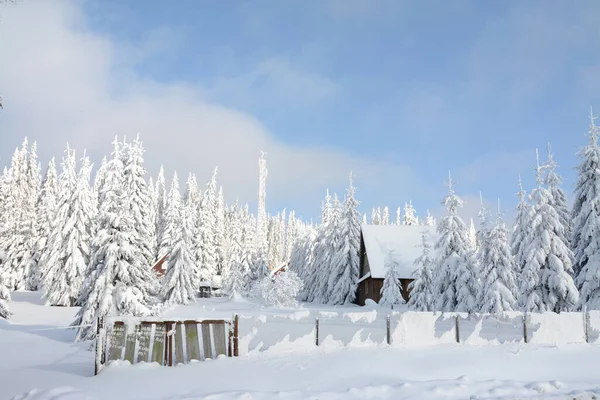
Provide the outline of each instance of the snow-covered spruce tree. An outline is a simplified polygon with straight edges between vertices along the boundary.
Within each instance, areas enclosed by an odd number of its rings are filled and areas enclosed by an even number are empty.
[[[231,298],[244,295],[250,290],[251,270],[252,256],[251,251],[254,233],[249,218],[247,206],[243,209],[235,205],[231,228],[234,232],[231,244],[231,258],[229,259],[230,265],[225,287],[227,292]]]
[[[226,228],[225,223],[225,204],[222,185],[216,197],[216,213],[214,223],[214,242],[216,246],[217,265],[216,269],[216,273],[222,277],[227,263],[226,255],[228,251],[226,247],[225,236],[225,232]]]
[[[181,204],[181,196],[178,175],[176,171],[174,174],[164,210],[162,233],[158,252],[159,256],[158,259],[170,254],[173,248],[174,243],[179,230],[180,230],[179,220],[179,216]]]
[[[427,215],[425,221],[425,225],[428,226],[436,226],[437,224],[435,219],[428,209],[427,211]]]
[[[489,224],[489,214],[483,203],[483,197],[480,191],[480,210],[478,211],[479,225],[479,230],[477,231],[476,238],[477,241],[476,246],[478,250],[478,257],[481,262],[484,259],[488,250],[488,240],[490,227]]]
[[[192,234],[190,246],[190,250],[192,254],[192,264],[194,269],[192,277],[195,287],[198,287],[199,259],[197,259],[197,254],[195,253],[197,246],[196,240],[198,240],[199,220],[199,215],[201,204],[201,194],[197,182],[196,176],[190,173],[186,185],[186,189],[183,200],[184,205],[187,209],[191,224],[191,234]]]
[[[8,319],[12,315],[8,307],[7,301],[10,301],[10,293],[3,281],[2,275],[0,273],[0,318]]]
[[[332,220],[332,204],[331,197],[328,190],[325,199],[322,204],[321,217],[321,223],[317,226],[314,240],[310,254],[310,263],[307,265],[309,270],[307,278],[305,282],[305,296],[307,302],[322,302],[319,290],[319,280],[325,275],[322,270],[325,266],[330,264],[331,256],[331,243],[327,242],[328,231]]]
[[[390,223],[389,218],[390,220],[389,213],[389,209],[386,205],[386,208],[385,206],[382,213],[381,224],[384,225],[389,225]]]
[[[563,228],[558,231],[561,239],[565,244],[569,245],[572,237],[572,221],[567,199],[566,195],[563,189],[559,186],[562,182],[563,178],[555,172],[558,165],[554,159],[550,144],[549,143],[547,148],[548,154],[548,159],[545,165],[546,173],[546,183],[551,194],[552,204],[559,216],[559,221]]]
[[[380,208],[373,208],[371,216],[371,224],[374,225],[380,225],[381,223],[381,212]]]
[[[343,260],[337,260],[336,257],[340,249],[341,240],[340,223],[342,211],[340,202],[336,193],[334,194],[330,214],[329,222],[324,229],[322,240],[320,244],[321,250],[321,258],[316,258],[319,273],[317,283],[316,301],[325,304],[330,304],[333,288],[329,285],[330,281],[329,278],[333,270],[340,268],[335,265],[336,261],[343,264]]]
[[[298,306],[297,298],[301,291],[303,286],[302,282],[295,272],[289,271],[282,271],[271,277],[268,276],[263,279],[258,286],[262,300],[264,304],[280,308],[293,308]]]
[[[380,305],[393,307],[396,304],[403,304],[404,300],[401,293],[400,282],[400,276],[398,272],[398,268],[399,264],[393,252],[388,251],[385,264],[386,268],[383,284],[380,294],[381,294]]]
[[[477,241],[477,231],[476,231],[473,219],[471,217],[469,226],[468,233],[469,242],[471,250],[476,251],[478,250]]]
[[[341,211],[341,217],[337,226],[339,238],[339,242],[336,253],[334,255],[333,266],[330,273],[328,285],[331,289],[329,304],[346,304],[354,302],[356,295],[356,289],[360,271],[360,236],[361,232],[358,208],[359,203],[355,197],[356,188],[354,187],[352,174],[350,174],[349,180],[349,184]]]
[[[433,275],[434,263],[431,245],[428,238],[429,234],[427,230],[421,232],[421,243],[422,253],[414,262],[415,271],[414,275],[414,279],[409,285],[410,296],[407,304],[412,311],[434,311],[434,298],[433,294],[434,284],[434,279]]]
[[[288,263],[291,258],[294,245],[298,239],[299,231],[299,221],[295,217],[295,212],[292,210],[289,214],[287,223],[286,227],[285,238],[285,250],[284,261]]]
[[[456,194],[454,190],[454,182],[449,173],[448,194],[443,201],[447,209],[447,215],[437,227],[438,237],[435,247],[437,254],[434,272],[434,287],[435,309],[439,311],[453,312],[458,311],[470,311],[468,302],[473,300],[477,292],[472,269],[472,255],[469,250],[466,226],[458,214],[458,209],[463,206],[463,202]]]
[[[77,176],[74,190],[66,194],[61,186],[57,216],[51,238],[49,257],[44,268],[46,272],[44,278],[46,305],[61,306],[69,306],[80,305],[79,300],[90,259],[90,248],[92,220],[95,216],[94,202],[90,182],[91,165],[88,158],[84,155],[80,170]],[[74,152],[69,153],[65,165],[65,169],[69,170],[75,167]],[[72,171],[66,171],[64,181],[71,179]]]
[[[418,220],[415,214],[415,210],[412,204],[412,201],[408,202],[410,203],[405,203],[404,210],[404,219],[403,224],[406,225],[418,225]]]
[[[99,193],[98,231],[92,242],[92,253],[90,264],[94,279],[88,290],[88,295],[82,307],[77,314],[72,326],[79,326],[76,341],[91,340],[95,338],[98,318],[110,315],[123,315],[142,316],[150,314],[149,304],[151,291],[154,286],[155,278],[151,270],[147,265],[138,244],[140,239],[136,234],[134,218],[129,215],[128,198],[124,189],[123,166],[119,143],[115,140],[112,158],[107,164],[105,179]]]
[[[158,260],[164,255],[160,253],[161,247],[161,243],[163,243],[163,236],[166,225],[166,216],[167,194],[166,183],[163,166],[161,165],[155,185],[155,213],[154,211],[155,219],[156,244],[155,247],[155,259]]]
[[[98,202],[98,198],[100,189],[102,186],[105,178],[106,172],[107,159],[105,155],[101,161],[101,162],[100,166],[96,172],[93,183],[92,190],[97,202]]]
[[[570,275],[572,271],[572,253],[567,244],[562,241],[560,233],[563,229],[558,212],[553,205],[552,195],[549,189],[545,187],[547,174],[543,175],[545,168],[540,166],[538,161],[537,172],[537,188],[531,193],[532,209],[529,232],[525,242],[525,264],[520,279],[520,305],[525,311],[532,312],[552,311],[556,312],[572,310],[578,302],[579,294]]]
[[[397,225],[401,225],[402,223],[401,209],[399,206],[396,211],[396,219],[395,224]]]
[[[600,309],[600,237],[598,233],[600,229],[600,148],[598,144],[598,130],[594,122],[595,118],[590,112],[589,143],[578,152],[581,162],[578,168],[578,180],[576,186],[574,203],[572,213],[574,227],[572,239],[572,246],[574,253],[574,269],[577,285],[580,289],[580,304],[590,309]]]
[[[499,209],[495,226],[489,231],[486,257],[481,265],[481,270],[480,275],[482,287],[479,293],[477,304],[479,309],[482,313],[501,313],[507,311],[513,311],[516,307],[516,300],[518,293],[515,274],[515,262],[509,246],[507,237],[508,233],[501,216]]]
[[[525,266],[526,262],[525,246],[530,227],[530,218],[531,208],[526,197],[527,194],[522,185],[521,177],[519,174],[518,184],[519,190],[517,194],[519,202],[516,208],[516,213],[513,226],[512,233],[510,237],[510,242],[511,252],[515,261],[515,276],[520,277],[521,272]]]
[[[11,214],[2,242],[2,248],[6,252],[3,264],[3,272],[6,285],[11,289],[15,290],[30,289],[27,282],[31,280],[30,266],[31,255],[36,241],[35,232],[35,223],[36,219],[35,206],[39,196],[40,170],[37,160],[37,147],[35,142],[29,152],[27,139],[25,139],[20,151],[15,152],[10,170],[11,178],[10,200],[8,198],[8,209]]]
[[[146,171],[144,167],[144,160],[143,156],[144,152],[143,145],[138,135],[133,143],[124,143],[122,153],[124,169],[124,190],[129,199],[128,203],[130,208],[129,215],[134,219],[136,234],[140,239],[139,246],[148,266],[151,268],[155,261],[154,249],[155,235],[155,223],[151,218],[151,196],[145,179]]]
[[[172,213],[178,230],[172,231],[173,246],[169,253],[167,260],[166,276],[162,285],[162,298],[166,303],[175,304],[187,304],[191,301],[195,300],[196,287],[194,274],[195,270],[193,256],[191,249],[192,245],[193,229],[192,210],[184,205],[181,201],[179,192],[169,198],[169,206],[173,209]]]
[[[52,158],[49,163],[43,182],[42,189],[36,209],[35,238],[36,241],[34,245],[30,260],[31,279],[29,283],[32,290],[36,290],[41,286],[44,273],[40,260],[47,252],[49,247],[48,242],[53,229],[54,217],[56,213],[59,189],[57,172],[54,158]]]
[[[194,242],[202,248],[195,248],[196,259],[198,259],[198,254],[201,254],[200,259],[199,272],[198,281],[204,284],[213,284],[217,275],[218,261],[218,252],[215,233],[216,227],[216,217],[218,210],[216,184],[217,169],[216,167],[203,195],[201,209],[199,217],[199,239]]]

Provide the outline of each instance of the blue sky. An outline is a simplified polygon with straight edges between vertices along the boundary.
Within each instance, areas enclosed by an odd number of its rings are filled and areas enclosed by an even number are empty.
[[[363,212],[375,205],[395,207],[411,199],[421,214],[427,207],[439,214],[448,169],[453,171],[459,192],[467,201],[466,217],[474,214],[480,189],[490,204],[499,196],[506,209],[514,208],[517,173],[521,173],[527,187],[532,188],[536,146],[542,149],[551,141],[569,195],[574,183],[575,151],[584,143],[590,105],[600,110],[600,4],[593,1],[564,2],[396,1],[333,0],[285,1],[128,1],[34,2],[6,11],[5,23],[0,32],[35,23],[39,13],[57,34],[58,47],[73,54],[64,58],[65,65],[78,65],[83,72],[76,95],[87,97],[86,89],[97,84],[102,95],[87,104],[72,96],[59,104],[68,111],[76,101],[80,117],[105,106],[106,113],[86,121],[79,117],[73,126],[96,127],[114,114],[124,114],[90,141],[77,134],[63,136],[94,154],[104,154],[114,133],[150,137],[147,156],[149,169],[155,174],[160,163],[185,175],[192,170],[204,182],[215,164],[223,168],[225,193],[254,205],[256,163],[258,145],[270,153],[269,209],[294,208],[307,217],[316,217],[326,187],[342,192],[350,169],[355,171]],[[12,116],[5,110],[0,130],[10,131],[15,141],[0,152],[3,159],[22,138],[24,129],[44,138],[23,116]],[[210,119],[192,150],[184,154],[174,151],[194,135],[193,121],[185,122],[201,106],[204,120]],[[183,132],[176,142],[154,140],[152,129],[163,124]],[[6,74],[0,79],[9,95],[18,96],[18,80],[28,80],[23,71]],[[31,33],[16,36],[17,42],[27,35],[30,56],[43,47],[42,39]],[[228,130],[253,130],[243,140],[215,138]],[[90,68],[82,58],[87,50],[96,63]],[[244,121],[231,126],[228,112]],[[52,78],[74,81],[79,73]],[[141,123],[150,111],[156,121]],[[53,130],[61,131],[60,121],[52,121]],[[47,77],[53,77],[51,65],[46,67]],[[60,155],[61,142],[52,155]],[[136,111],[124,112],[124,104]]]

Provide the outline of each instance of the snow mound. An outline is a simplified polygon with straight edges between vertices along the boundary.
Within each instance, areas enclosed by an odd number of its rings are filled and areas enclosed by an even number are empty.
[[[92,398],[75,389],[70,387],[63,387],[61,388],[57,388],[46,390],[41,391],[37,389],[32,390],[24,394],[13,397],[13,400],[90,400]]]

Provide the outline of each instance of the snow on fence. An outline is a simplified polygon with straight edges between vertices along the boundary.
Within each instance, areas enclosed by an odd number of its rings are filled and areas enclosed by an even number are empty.
[[[340,347],[345,346],[356,347],[390,345],[394,347],[413,346],[427,346],[441,344],[460,343],[476,345],[509,343],[560,344],[585,343],[600,344],[600,311],[552,313],[532,313],[510,312],[499,314],[438,313],[426,312],[393,312],[389,314],[376,310],[353,312],[332,312],[303,310],[290,314],[247,317],[235,315],[232,320],[173,320],[122,318],[109,318],[99,325],[96,353],[96,374],[105,365],[114,360],[126,360],[132,363],[145,362],[156,362],[161,365],[171,366],[196,360],[212,359],[222,355],[232,357],[257,351],[274,350],[281,351],[313,348],[317,346]]]
[[[133,364],[141,362],[156,362],[161,365],[171,366],[196,360],[201,361],[224,355],[229,357],[238,355],[238,320],[237,315],[232,321],[226,320],[172,320],[126,318],[108,318],[98,324],[95,374],[99,373],[103,366],[112,361],[119,360],[126,360]]]
[[[420,312],[394,312],[388,314],[374,310],[365,312],[351,312],[347,313],[299,311],[290,315],[275,315],[252,317],[240,317],[240,355],[255,351],[296,349],[323,345],[330,346],[350,346],[354,347],[378,345],[405,346],[423,346],[453,343],[461,343],[474,345],[512,343],[559,344],[586,343],[600,343],[600,311],[564,313],[533,313],[509,312],[496,315],[492,314],[444,313]]]

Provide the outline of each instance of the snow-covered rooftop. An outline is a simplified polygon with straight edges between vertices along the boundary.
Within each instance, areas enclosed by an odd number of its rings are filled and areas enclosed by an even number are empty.
[[[384,278],[385,272],[385,262],[388,251],[391,249],[399,264],[398,269],[399,275],[403,278],[412,278],[415,269],[413,265],[416,258],[420,256],[421,252],[421,233],[427,230],[432,247],[437,237],[436,228],[432,226],[388,225],[374,225],[362,224],[362,231],[372,278]]]

